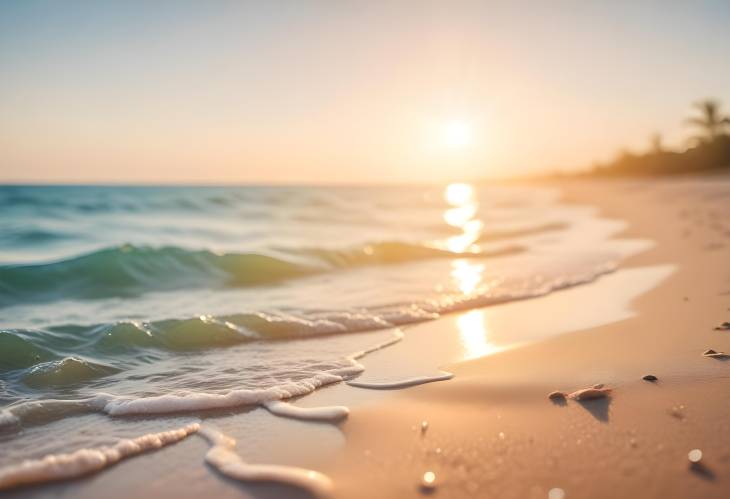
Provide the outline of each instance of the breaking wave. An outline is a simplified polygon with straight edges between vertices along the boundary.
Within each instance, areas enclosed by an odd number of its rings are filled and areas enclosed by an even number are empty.
[[[482,258],[514,254],[524,250],[518,246],[509,246],[495,251],[461,254],[425,245],[396,242],[382,242],[343,250],[307,249],[292,251],[283,250],[274,255],[251,253],[217,253],[206,250],[192,250],[171,246],[158,248],[143,246],[121,245],[50,263],[0,266],[0,307],[30,302],[45,302],[68,298],[85,299],[137,296],[150,291],[164,291],[185,288],[200,288],[243,287],[270,284],[329,271],[369,265],[401,263],[416,260],[470,256]]]

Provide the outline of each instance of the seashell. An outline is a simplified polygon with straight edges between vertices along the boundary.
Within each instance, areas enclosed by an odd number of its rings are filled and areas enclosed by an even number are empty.
[[[610,393],[612,389],[606,388],[597,389],[595,388],[588,388],[586,389],[578,390],[568,395],[568,397],[574,400],[578,401],[582,401],[603,398],[607,397]]]
[[[554,400],[563,400],[566,398],[566,394],[564,392],[558,391],[552,391],[548,396],[549,399]]]

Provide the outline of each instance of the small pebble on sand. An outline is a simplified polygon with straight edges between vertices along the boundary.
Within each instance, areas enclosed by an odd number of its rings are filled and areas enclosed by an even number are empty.
[[[699,449],[693,449],[688,453],[688,457],[689,461],[693,464],[695,464],[699,463],[702,459],[703,454],[701,450]]]
[[[421,433],[425,433],[427,430],[429,426],[429,423],[426,421],[422,421],[421,426]]]
[[[435,473],[431,471],[424,472],[421,482],[421,487],[424,489],[429,491],[435,489],[436,485],[436,477]]]
[[[675,419],[683,420],[685,416],[684,414],[685,406],[683,405],[679,405],[671,408],[669,412],[671,416],[677,418]]]
[[[644,380],[649,381],[657,381],[658,379],[655,375],[649,374],[642,376],[643,381]]]
[[[604,388],[605,385],[602,383],[597,383],[592,386],[593,389],[600,389]]]
[[[563,392],[559,391],[552,391],[548,396],[549,399],[554,400],[565,400],[566,396],[567,395]]]
[[[723,322],[722,324],[716,327],[715,326],[715,330],[730,330],[730,322]]]

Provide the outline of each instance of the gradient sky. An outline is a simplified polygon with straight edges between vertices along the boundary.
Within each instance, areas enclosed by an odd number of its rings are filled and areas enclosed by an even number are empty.
[[[689,132],[682,124],[692,102],[703,97],[719,97],[730,111],[730,2],[545,1],[536,2],[316,1],[209,2],[197,1],[50,2],[3,0],[0,4],[0,182],[302,182],[306,183],[444,181],[519,174],[543,169],[575,168],[613,157],[620,148],[646,149],[650,133],[662,132],[668,145],[681,145]],[[471,124],[474,141],[466,148],[450,148],[443,143],[443,126],[454,119]]]

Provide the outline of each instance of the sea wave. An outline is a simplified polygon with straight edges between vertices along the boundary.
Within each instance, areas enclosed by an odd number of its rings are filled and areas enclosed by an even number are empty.
[[[120,369],[107,365],[75,357],[67,357],[60,360],[51,361],[34,366],[25,373],[22,377],[23,384],[32,388],[45,388],[51,386],[64,386],[77,384],[104,377],[119,372]]]
[[[144,360],[143,352],[163,352],[177,354],[191,353],[216,348],[223,348],[253,341],[274,341],[385,329],[437,318],[439,314],[414,305],[400,308],[377,310],[314,312],[296,314],[255,312],[220,316],[203,315],[196,317],[145,322],[129,321],[91,325],[70,324],[41,330],[33,329],[18,329],[0,330],[0,372],[22,371],[21,377],[26,386],[29,380],[38,380],[52,384],[67,384],[80,377],[94,377],[113,373],[115,368],[102,362],[111,364],[120,359],[131,359],[136,363]],[[82,356],[90,356],[97,360],[93,363]],[[157,360],[152,354],[151,361]]]
[[[400,242],[380,242],[341,250],[320,249],[280,250],[271,254],[247,253],[217,253],[206,250],[191,250],[174,246],[159,247],[120,245],[50,263],[0,266],[0,307],[31,302],[46,302],[61,299],[86,299],[137,296],[150,291],[163,291],[187,288],[210,288],[243,287],[269,284],[329,271],[368,265],[388,264],[435,258],[474,257],[482,258],[514,254],[524,250],[519,246],[509,246],[492,251],[462,254],[426,245]]]
[[[569,228],[569,224],[561,222],[551,222],[538,225],[534,225],[511,228],[494,230],[485,230],[478,240],[480,242],[487,242],[506,239],[510,239],[538,235],[546,233],[564,230]]]
[[[29,245],[45,244],[60,241],[74,239],[74,234],[66,232],[52,230],[40,227],[28,226],[24,227],[14,227],[10,229],[6,229],[0,236],[0,243],[11,247],[16,246],[21,247]]]
[[[258,311],[225,315],[206,315],[150,321],[125,320],[91,325],[73,324],[51,326],[44,329],[14,329],[0,330],[0,372],[15,371],[14,377],[24,384],[63,385],[113,374],[113,368],[134,364],[156,362],[163,356],[188,354],[213,349],[222,349],[252,342],[267,342],[388,329],[434,319],[443,314],[538,296],[557,290],[588,282],[616,268],[615,262],[601,260],[574,273],[531,276],[530,280],[502,290],[486,288],[468,294],[448,293],[417,301],[361,308],[336,310]]]
[[[358,360],[372,352],[385,348],[401,340],[404,336],[400,330],[394,328],[388,338],[374,345],[341,358],[325,369],[314,366],[300,373],[299,378],[289,377],[264,389],[232,388],[222,392],[189,392],[165,393],[138,397],[99,393],[82,399],[54,399],[20,400],[0,409],[0,429],[22,425],[44,424],[73,415],[92,412],[103,413],[114,416],[162,414],[177,412],[196,412],[214,409],[231,408],[249,405],[265,405],[270,402],[280,401],[309,394],[323,386],[350,379],[362,373],[365,368]],[[303,409],[275,407],[268,410],[278,415],[306,419],[322,419],[328,413],[328,418],[339,419],[343,414],[339,407],[312,409]]]

